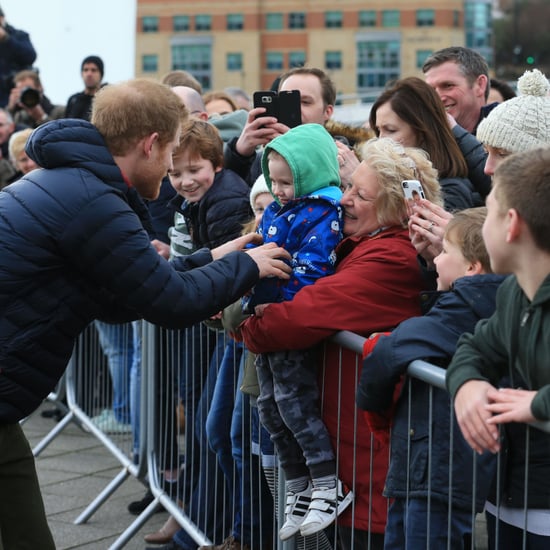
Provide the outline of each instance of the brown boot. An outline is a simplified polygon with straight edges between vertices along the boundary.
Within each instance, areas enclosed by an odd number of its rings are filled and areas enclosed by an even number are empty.
[[[230,536],[223,541],[221,545],[216,545],[202,546],[197,550],[250,550],[250,548],[247,544],[241,545],[241,542],[237,540],[234,536]]]
[[[181,530],[181,527],[174,517],[170,516],[161,528],[157,532],[145,535],[144,538],[145,542],[155,544],[166,544],[170,542],[177,531]]]

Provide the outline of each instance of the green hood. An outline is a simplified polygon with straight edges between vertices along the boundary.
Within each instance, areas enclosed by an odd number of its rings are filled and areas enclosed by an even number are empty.
[[[269,174],[267,156],[270,150],[274,150],[284,158],[290,167],[293,176],[296,198],[304,196],[329,186],[340,186],[341,183],[337,158],[338,151],[333,138],[321,124],[302,124],[274,139],[265,147],[262,158],[262,169],[268,188],[272,192],[272,184]]]

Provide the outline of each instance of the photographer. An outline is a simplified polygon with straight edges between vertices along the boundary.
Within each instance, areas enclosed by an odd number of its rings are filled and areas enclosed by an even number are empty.
[[[57,105],[53,105],[49,99],[44,95],[42,85],[38,73],[33,70],[24,70],[17,73],[13,78],[14,86],[11,90],[7,107],[13,117],[16,124],[22,125],[34,128],[47,121],[63,117],[65,111],[64,106]]]
[[[19,71],[30,68],[36,59],[36,53],[29,36],[26,32],[16,29],[5,22],[4,13],[0,7],[0,107],[5,107],[8,103],[9,95],[13,85],[13,76]]]

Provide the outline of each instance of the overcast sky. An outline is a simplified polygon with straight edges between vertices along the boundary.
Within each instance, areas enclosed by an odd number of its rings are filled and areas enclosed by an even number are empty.
[[[80,64],[87,55],[98,55],[103,59],[105,66],[104,82],[115,82],[134,77],[136,0],[93,0],[92,2],[83,0],[0,0],[0,5],[5,14],[8,23],[29,33],[37,54],[35,65],[39,70],[45,93],[53,103],[65,104],[69,96],[84,88],[80,75]]]

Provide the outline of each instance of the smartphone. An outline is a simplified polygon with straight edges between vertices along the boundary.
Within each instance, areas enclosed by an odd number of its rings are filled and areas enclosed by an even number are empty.
[[[301,100],[299,90],[291,90],[287,91],[282,91],[278,93],[274,91],[254,91],[253,98],[254,107],[263,107],[267,110],[262,116],[271,116],[277,118],[277,120],[290,128],[292,128],[301,124]]]
[[[425,195],[420,181],[416,180],[405,180],[401,182],[401,183],[405,198],[409,202],[417,202],[421,199],[425,199]]]

